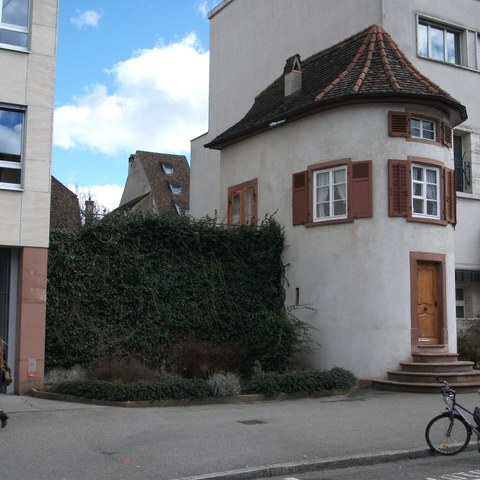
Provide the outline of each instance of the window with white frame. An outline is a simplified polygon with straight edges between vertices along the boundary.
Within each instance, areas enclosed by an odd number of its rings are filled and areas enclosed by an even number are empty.
[[[0,13],[0,45],[6,45],[16,47],[23,50],[27,50],[28,46],[30,7],[30,0],[0,0],[0,4],[1,8]]]
[[[22,164],[24,120],[25,111],[20,109],[6,108],[0,106],[0,188],[20,189],[22,182]]]
[[[413,216],[424,217],[440,218],[439,199],[440,201],[440,173],[439,168],[414,164],[412,164],[411,179],[412,177],[412,212]]]
[[[314,193],[313,198],[314,203],[313,208],[314,215],[313,220],[316,221],[339,218],[347,218],[347,166],[327,169],[323,170],[315,171],[313,175],[314,183],[313,189]]]
[[[415,117],[411,117],[411,136],[415,138],[419,138],[427,140],[436,141],[436,123],[433,121]]]
[[[419,19],[418,26],[417,44],[419,56],[426,57],[432,59],[460,65],[462,63],[461,54],[461,30],[452,27],[444,25],[424,19]]]

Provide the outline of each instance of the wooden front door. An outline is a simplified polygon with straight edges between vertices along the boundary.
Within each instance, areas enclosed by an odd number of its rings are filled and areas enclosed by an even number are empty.
[[[425,261],[417,261],[417,304],[416,306],[418,326],[418,338],[419,344],[439,344],[439,306],[438,263]]]

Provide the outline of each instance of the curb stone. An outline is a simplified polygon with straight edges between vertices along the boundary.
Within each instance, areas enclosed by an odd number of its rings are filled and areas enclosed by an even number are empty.
[[[242,403],[251,403],[259,401],[279,401],[306,398],[315,398],[328,397],[340,395],[347,395],[354,391],[342,392],[332,392],[330,391],[307,395],[303,394],[280,394],[273,396],[266,396],[262,394],[248,394],[232,396],[167,400],[137,401],[112,401],[100,400],[34,389],[28,391],[28,395],[35,398],[93,405],[132,408],[158,407],[165,406],[185,406]]]
[[[251,480],[263,478],[279,477],[279,476],[328,470],[339,469],[351,467],[373,465],[383,463],[422,458],[436,455],[431,450],[420,448],[411,450],[388,451],[374,454],[356,455],[341,457],[336,457],[319,460],[311,460],[299,462],[291,462],[283,464],[277,464],[255,467],[249,467],[242,469],[180,478],[174,480]]]

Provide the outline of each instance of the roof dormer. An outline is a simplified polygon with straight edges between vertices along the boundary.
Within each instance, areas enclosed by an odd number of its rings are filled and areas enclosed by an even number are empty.
[[[288,96],[293,93],[302,89],[302,68],[300,56],[301,55],[297,54],[287,59],[284,69],[285,89],[285,96]]]

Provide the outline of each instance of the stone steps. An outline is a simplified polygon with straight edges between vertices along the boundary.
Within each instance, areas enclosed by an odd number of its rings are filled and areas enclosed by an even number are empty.
[[[465,391],[477,391],[480,387],[480,370],[474,370],[474,363],[466,361],[458,361],[458,355],[446,352],[439,352],[430,351],[412,354],[413,361],[404,361],[399,363],[400,369],[387,371],[387,379],[374,379],[372,383],[374,388],[384,390],[418,392],[435,392],[440,391],[441,386],[438,381],[447,380],[449,384],[453,389]]]

